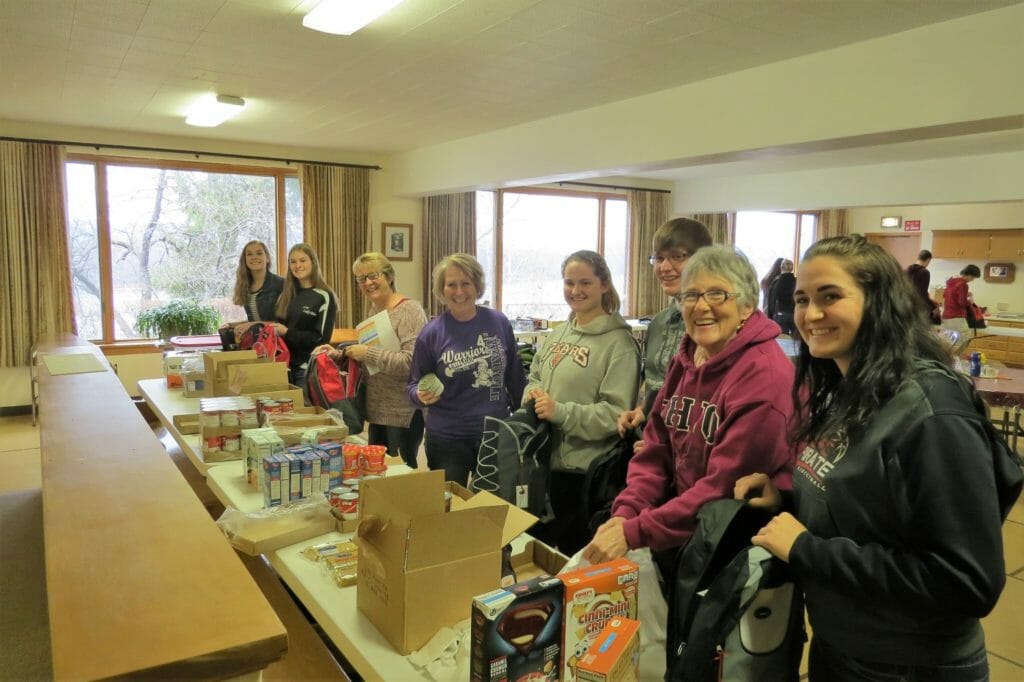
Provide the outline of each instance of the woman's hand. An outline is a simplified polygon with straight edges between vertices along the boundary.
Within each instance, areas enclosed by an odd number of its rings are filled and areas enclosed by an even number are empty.
[[[284,336],[288,333],[288,328],[283,324],[279,323],[275,323],[274,326],[278,336]]]
[[[791,550],[798,536],[807,531],[806,527],[801,524],[792,514],[785,512],[772,518],[770,522],[759,531],[752,539],[753,544],[767,549],[771,554],[788,563]]]
[[[434,404],[438,402],[440,398],[440,395],[436,393],[427,391],[417,390],[416,394],[418,399],[426,406]]]
[[[369,348],[366,344],[355,344],[346,347],[345,354],[346,356],[354,359],[358,362],[363,362],[367,355]]]
[[[609,561],[626,555],[629,549],[623,529],[625,518],[613,516],[598,528],[592,541],[584,548],[582,557],[593,565]]]
[[[314,356],[318,355],[322,353],[327,353],[329,357],[336,361],[341,360],[344,356],[342,351],[333,347],[329,344],[323,344],[318,346],[312,351],[311,355]]]
[[[781,496],[777,489],[766,474],[759,473],[742,477],[735,482],[734,489],[734,499],[747,500],[751,507],[766,509],[773,512],[778,512],[781,507]]]
[[[546,392],[539,388],[535,388],[530,391],[529,397],[534,400],[534,409],[539,419],[546,420],[551,420],[555,415],[557,404]]]
[[[243,334],[251,328],[255,324],[261,324],[258,322],[250,322],[241,322],[234,326],[234,335],[236,341],[240,341]]]
[[[644,420],[645,415],[641,406],[633,409],[622,412],[619,416],[617,422],[617,427],[620,437],[624,437],[627,431],[639,426]]]

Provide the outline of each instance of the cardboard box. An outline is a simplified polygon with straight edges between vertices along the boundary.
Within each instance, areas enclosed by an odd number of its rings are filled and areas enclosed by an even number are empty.
[[[474,682],[504,682],[508,680],[556,680],[561,666],[561,636],[564,594],[561,580],[550,576],[542,576],[483,594],[474,598],[472,606],[471,630],[470,678]]]
[[[242,552],[252,556],[258,556],[334,530],[335,521],[328,506],[321,504],[277,509],[273,512],[262,511],[248,514],[236,513],[240,519],[227,535],[233,547]]]
[[[453,496],[451,511],[445,512],[445,484],[442,470],[361,481],[360,488],[361,520],[357,531],[361,552],[357,594],[357,606],[403,656],[420,648],[441,628],[465,620],[474,596],[496,589],[500,584],[501,548],[536,522],[537,518],[488,493],[479,493],[466,500]]]
[[[565,586],[564,631],[563,647],[564,663],[561,679],[565,682],[575,682],[576,666],[605,625],[614,618],[636,619],[638,611],[638,596],[639,570],[637,565],[623,558],[567,572],[560,576]]]
[[[254,362],[233,364],[226,366],[227,374],[226,382],[218,382],[217,390],[226,390],[226,392],[218,395],[238,395],[251,392],[253,390],[284,390],[288,388],[288,368],[285,364],[276,362]]]
[[[525,581],[544,574],[555,575],[565,566],[570,558],[538,541],[530,540],[521,552],[512,555],[511,564],[517,582]]]
[[[182,376],[184,392],[185,397],[201,397],[205,395],[205,372],[185,372]]]
[[[594,642],[581,659],[577,667],[577,679],[581,682],[638,682],[639,676],[640,643],[639,639],[640,621],[624,618],[613,618],[603,628]]]
[[[225,383],[227,379],[227,367],[231,365],[244,362],[249,363],[258,361],[255,351],[249,350],[242,351],[215,351],[203,353],[205,378],[205,388],[207,396],[214,396],[213,389],[218,379]]]
[[[184,414],[172,416],[172,421],[178,432],[184,435],[193,434],[198,434],[201,430],[199,414]]]

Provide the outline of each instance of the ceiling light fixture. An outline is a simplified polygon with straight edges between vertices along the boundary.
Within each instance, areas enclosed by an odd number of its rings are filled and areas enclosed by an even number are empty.
[[[188,125],[203,127],[215,127],[238,114],[246,107],[245,101],[239,97],[209,93],[196,102],[187,114],[185,121]]]
[[[313,30],[342,35],[350,35],[384,14],[403,1],[401,0],[324,0],[302,19],[302,25]]]

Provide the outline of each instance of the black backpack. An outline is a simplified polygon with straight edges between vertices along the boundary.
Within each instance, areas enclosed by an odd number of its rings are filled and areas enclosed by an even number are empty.
[[[527,400],[521,408],[506,419],[485,416],[483,434],[470,487],[474,492],[487,491],[541,518],[548,515],[548,493],[550,480],[551,426],[549,422],[538,418],[533,407],[533,400]]]
[[[723,499],[709,502],[699,509],[694,536],[679,554],[673,596],[669,603],[666,680],[712,682],[723,680],[796,682],[806,635],[804,628],[803,596],[788,565],[761,548],[751,545],[750,539],[773,516],[768,512],[750,507],[740,500]]]

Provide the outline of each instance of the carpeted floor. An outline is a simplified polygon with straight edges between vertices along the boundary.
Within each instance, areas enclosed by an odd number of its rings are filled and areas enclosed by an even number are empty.
[[[47,607],[42,517],[42,495],[39,489],[0,493],[0,644],[0,680],[17,680],[21,682],[53,679]]]

